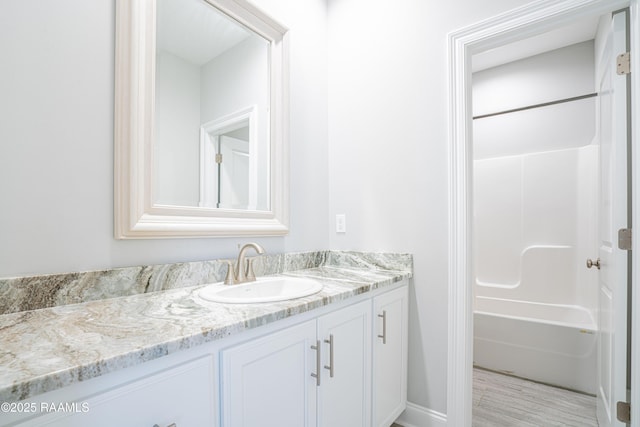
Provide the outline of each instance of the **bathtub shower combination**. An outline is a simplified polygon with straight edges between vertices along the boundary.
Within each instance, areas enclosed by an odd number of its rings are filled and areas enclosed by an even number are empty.
[[[596,345],[595,324],[592,316],[587,309],[577,306],[555,305],[485,297],[478,297],[476,301],[477,305],[474,314],[474,363],[478,366],[590,394],[595,394]]]
[[[594,318],[597,298],[597,275],[586,269],[584,262],[597,246],[595,231],[597,216],[595,195],[589,188],[596,188],[597,146],[584,147],[479,160],[474,162],[475,251],[474,316],[474,364],[478,366],[591,394],[596,393],[596,323]]]

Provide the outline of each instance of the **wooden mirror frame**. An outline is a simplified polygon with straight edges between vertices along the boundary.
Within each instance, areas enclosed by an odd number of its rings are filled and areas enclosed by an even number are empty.
[[[155,113],[156,4],[156,0],[116,0],[115,93],[114,142],[114,229],[115,239],[178,238],[193,237],[240,236],[275,236],[288,234],[289,206],[288,187],[289,175],[288,136],[288,30],[254,6],[243,0],[206,0],[206,2],[262,37],[269,42],[270,90],[270,122],[269,126],[270,146],[269,170],[270,209],[266,211],[251,211],[197,207],[161,205],[153,202],[153,152]]]

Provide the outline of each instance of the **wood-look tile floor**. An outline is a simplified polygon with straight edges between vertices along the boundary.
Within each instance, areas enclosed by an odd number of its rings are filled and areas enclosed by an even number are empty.
[[[598,427],[596,416],[596,401],[595,397],[484,370],[474,368],[472,422],[473,427],[552,426]]]

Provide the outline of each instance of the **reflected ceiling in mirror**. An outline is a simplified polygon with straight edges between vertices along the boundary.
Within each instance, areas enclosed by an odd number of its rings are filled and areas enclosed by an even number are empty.
[[[117,0],[116,81],[116,186],[116,238],[131,238],[286,234],[288,218],[287,114],[287,76],[286,29],[245,0]]]

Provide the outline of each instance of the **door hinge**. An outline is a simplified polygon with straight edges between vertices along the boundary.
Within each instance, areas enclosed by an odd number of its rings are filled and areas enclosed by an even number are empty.
[[[628,228],[623,228],[618,230],[618,245],[619,249],[624,250],[632,250],[632,229]]]
[[[630,73],[631,72],[630,67],[630,52],[626,52],[617,56],[616,62],[617,64],[616,70],[618,75],[625,75]]]
[[[222,162],[222,155],[221,153],[217,153],[215,156],[215,161],[217,164],[221,164]]]
[[[618,420],[618,421],[629,424],[631,422],[630,417],[631,412],[630,403],[626,402],[619,401],[616,405],[616,416]]]

